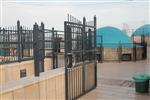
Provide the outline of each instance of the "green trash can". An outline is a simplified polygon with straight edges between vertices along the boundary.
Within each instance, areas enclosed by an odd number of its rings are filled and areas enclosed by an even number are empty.
[[[135,81],[135,84],[136,92],[141,93],[148,93],[149,91],[149,84],[150,76],[145,74],[137,74],[132,77]]]

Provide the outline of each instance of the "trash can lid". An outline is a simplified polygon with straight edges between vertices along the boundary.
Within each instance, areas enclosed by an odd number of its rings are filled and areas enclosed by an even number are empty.
[[[150,80],[150,76],[146,74],[135,74],[132,78],[136,81],[145,81]]]

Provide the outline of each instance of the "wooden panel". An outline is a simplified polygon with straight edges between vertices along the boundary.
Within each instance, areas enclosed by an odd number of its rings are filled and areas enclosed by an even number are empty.
[[[95,80],[95,76],[94,72],[95,74],[94,69],[94,64],[89,64],[86,66],[85,75],[85,89],[88,90],[92,88],[93,88]]]

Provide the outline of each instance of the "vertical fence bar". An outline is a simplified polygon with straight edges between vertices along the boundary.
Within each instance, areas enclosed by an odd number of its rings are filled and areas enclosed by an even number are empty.
[[[55,39],[56,51],[55,52],[56,60],[55,58],[56,62],[56,68],[58,68],[58,48],[59,50],[58,44],[59,40],[58,42],[58,35],[56,31],[56,38],[55,36],[56,41]]]
[[[65,62],[65,99],[68,100],[68,95],[69,97],[68,92],[68,88],[69,90],[68,85],[68,75],[67,62],[67,48],[66,50],[67,46],[66,43],[67,45],[67,29],[66,28],[67,24],[68,23],[64,22],[64,32],[65,38],[64,36],[65,40],[65,44],[64,42],[65,50],[65,60],[64,58]],[[68,16],[68,22],[69,20],[69,14]]]
[[[25,43],[24,34],[25,34],[27,33],[23,33],[23,30],[21,25],[20,27],[20,41],[21,39],[20,43],[22,44],[20,44],[22,48],[21,49],[21,55],[22,53],[21,58],[25,57],[24,56],[24,49],[26,48],[24,48],[26,44]]]
[[[136,45],[137,44],[133,43],[133,61],[136,61],[136,57],[137,59],[136,54],[137,54],[136,51]]]
[[[18,50],[17,54],[18,52],[18,61],[21,62],[21,42],[20,35],[21,37],[20,25],[20,21],[17,21],[17,31],[18,35],[17,33],[18,37],[18,42],[17,40],[18,44],[18,45],[17,49],[18,47],[17,51]]]
[[[95,87],[97,87],[97,68],[96,55],[96,34],[97,20],[95,15],[94,17],[94,60],[95,74]]]
[[[39,62],[36,61],[39,59],[38,54],[38,46],[37,48],[38,43],[36,42],[38,42],[36,38],[36,35],[39,35],[37,34],[38,32],[38,25],[36,22],[33,27],[33,35],[34,47],[33,45],[34,51],[34,72],[35,70],[34,74],[35,76],[39,76],[40,70],[39,66]]]
[[[82,87],[83,85],[82,89],[84,94],[85,90],[85,64],[84,59],[85,59],[84,55],[85,47],[85,31],[86,19],[87,18],[83,17],[83,22],[82,35],[82,58],[83,64],[82,68],[83,66],[82,75],[83,79],[82,77],[82,85],[83,83]]]
[[[146,43],[142,43],[143,53],[143,59],[146,59],[147,57],[147,43],[145,42]]]
[[[40,29],[40,33],[42,34],[40,40],[42,42],[41,45],[40,50],[41,48],[41,60],[40,58],[41,63],[40,70],[41,68],[40,72],[44,72],[44,65],[45,51],[45,39],[44,32],[45,34],[44,29],[44,24],[45,23],[41,22]]]
[[[101,62],[102,64],[104,59],[102,58],[104,57],[103,52],[104,52],[103,49],[104,51],[103,44],[103,36],[101,36],[101,48],[100,46],[101,52],[100,51],[101,57]]]
[[[118,53],[119,62],[123,61],[122,60],[122,45],[120,41],[119,43],[119,47],[118,50],[119,48]]]
[[[55,60],[55,45],[54,32],[54,28],[52,28],[52,55],[53,59],[52,57],[53,69],[57,68],[56,67]]]

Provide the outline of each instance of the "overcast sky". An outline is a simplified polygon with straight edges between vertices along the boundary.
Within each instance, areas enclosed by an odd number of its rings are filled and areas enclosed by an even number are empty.
[[[97,17],[97,27],[108,26],[113,26],[122,29],[122,23],[125,23],[129,25],[130,29],[135,29],[142,25],[150,22],[150,1],[146,0],[117,0],[101,0],[97,1],[83,0],[79,2],[80,1],[72,0],[68,1],[68,2],[63,0],[59,0],[60,2],[52,0],[46,0],[48,1],[42,0],[43,1],[38,0],[34,0],[27,2],[23,2],[26,0],[4,0],[6,1],[1,1],[1,26],[11,26],[15,25],[17,20],[19,19],[23,25],[32,27],[32,25],[36,22],[40,23],[41,21],[45,23],[46,28],[50,28],[55,27],[55,29],[63,30],[64,20],[67,20],[67,13],[68,13],[82,20],[82,16],[86,16],[88,21],[89,18],[91,20],[95,14]]]

